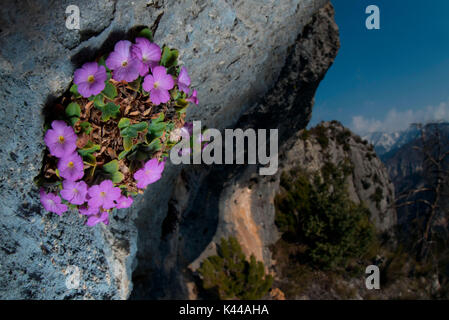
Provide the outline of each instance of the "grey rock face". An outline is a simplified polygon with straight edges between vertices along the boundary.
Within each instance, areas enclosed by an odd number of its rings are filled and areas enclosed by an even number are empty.
[[[151,238],[159,247],[148,245],[147,254],[139,249],[138,256],[138,265],[134,274],[134,286],[133,298],[196,298],[195,283],[198,279],[195,271],[205,257],[215,253],[216,244],[223,237],[233,236],[237,238],[246,254],[253,254],[267,266],[271,266],[271,254],[268,247],[279,238],[274,222],[274,196],[278,189],[280,172],[272,176],[259,176],[257,165],[219,165],[211,167],[194,167],[184,168],[175,182],[176,186],[168,202],[168,213],[164,220],[160,242]],[[333,8],[328,5],[318,11],[297,38],[290,50],[279,78],[275,85],[260,102],[253,104],[240,118],[235,127],[244,129],[251,128],[279,128],[280,160],[288,148],[286,144],[290,139],[296,139],[295,134],[308,123],[312,110],[314,94],[320,82],[336,56],[339,46],[338,29],[333,19]],[[150,243],[149,236],[142,233],[139,229],[139,243]]]
[[[200,105],[192,108],[189,118],[202,121],[210,127],[222,128],[235,125],[240,116],[272,87],[278,78],[289,47],[315,12],[325,4],[327,0],[205,1],[86,1],[77,1],[81,15],[81,30],[69,30],[65,28],[65,10],[71,1],[4,1],[0,9],[0,98],[0,145],[2,160],[0,164],[1,207],[0,236],[0,298],[62,299],[101,298],[123,299],[130,295],[132,287],[132,271],[140,264],[134,277],[167,268],[162,253],[166,251],[168,243],[161,240],[163,222],[171,205],[170,198],[181,167],[168,166],[162,180],[147,189],[146,195],[137,199],[131,210],[115,213],[110,226],[90,228],[82,225],[82,219],[71,212],[60,217],[45,212],[40,206],[33,180],[41,168],[43,145],[44,107],[69,88],[74,70],[83,63],[111,50],[115,42],[126,37],[128,31],[137,26],[148,25],[154,30],[157,44],[167,44],[180,50],[182,60],[189,70],[195,87],[199,90]],[[301,109],[304,119],[310,116]],[[70,283],[80,282],[74,289]]]

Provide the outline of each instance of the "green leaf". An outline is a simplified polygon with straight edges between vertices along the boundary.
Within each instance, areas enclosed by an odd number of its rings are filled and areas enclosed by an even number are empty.
[[[188,106],[189,104],[189,102],[187,100],[180,98],[176,100],[176,107],[180,108],[184,108]]]
[[[77,117],[71,117],[69,120],[71,124],[72,127],[81,119]]]
[[[182,114],[186,112],[188,106],[182,108],[178,108],[176,109],[177,113],[181,115]]]
[[[173,131],[175,127],[175,124],[172,122],[168,122],[170,123],[166,123],[166,130],[171,131]]]
[[[148,128],[147,141],[151,141],[162,136],[166,128],[166,124],[167,123],[163,122],[164,118],[164,114],[162,113],[161,112],[158,118],[152,120]]]
[[[177,60],[179,55],[179,51],[175,49],[172,50],[166,46],[164,46],[161,59],[161,65],[166,66],[164,67],[169,68],[173,66],[177,66]]]
[[[162,146],[162,145],[159,139],[156,139],[152,141],[149,145],[149,149],[153,152],[155,152],[161,150]]]
[[[95,96],[93,100],[94,104],[94,106],[98,108],[99,107],[104,107],[105,105],[104,100],[104,96],[100,94],[96,96]]]
[[[147,129],[148,127],[148,123],[146,122],[142,122],[135,124],[131,125],[131,127],[135,129],[137,131],[143,131]]]
[[[123,146],[125,150],[125,151],[129,151],[132,148],[133,144],[132,138],[128,137],[124,137],[123,140]]]
[[[92,129],[92,127],[90,123],[88,122],[82,122],[80,123],[81,129],[81,130],[87,134],[91,134],[90,133]]]
[[[121,136],[123,137],[136,138],[138,134],[137,130],[134,128],[130,126],[129,127],[125,127],[122,131],[121,129]]]
[[[113,173],[119,170],[119,165],[117,160],[113,160],[103,165],[103,170],[109,173]]]
[[[118,124],[118,128],[121,129],[123,129],[129,126],[130,124],[130,119],[124,117],[122,118],[121,118]]]
[[[121,136],[124,137],[135,138],[138,136],[138,132],[143,131],[147,129],[148,125],[146,122],[141,122],[136,124],[125,126],[127,122],[127,121],[122,123],[122,126],[124,126],[122,130],[121,128]]]
[[[81,109],[78,103],[72,102],[66,107],[65,112],[68,117],[77,117],[79,118],[81,114]]]
[[[96,166],[97,162],[96,161],[96,157],[91,154],[85,154],[87,155],[83,156],[83,162],[88,165],[91,166]]]
[[[125,158],[127,156],[128,152],[128,151],[125,150],[119,153],[121,154],[118,155],[118,159],[121,160]]]
[[[103,170],[109,174],[113,183],[118,183],[122,181],[124,177],[122,173],[119,170],[119,165],[117,159],[113,160],[104,165],[103,166]]]
[[[118,95],[116,87],[111,83],[110,82],[106,82],[106,84],[105,88],[102,92],[104,96],[105,96],[111,100],[112,100]]]
[[[152,122],[154,122],[158,123],[163,121],[165,116],[164,117],[164,113],[162,112],[161,112],[158,117],[158,118],[152,120]]]
[[[78,149],[78,153],[83,157],[98,151],[100,151],[101,147],[100,145],[93,144],[90,140],[83,149]]]
[[[112,118],[116,118],[117,115],[120,114],[120,106],[113,104],[115,103],[110,102],[103,107],[99,107],[99,108],[102,112],[102,121],[108,121],[112,116]]]
[[[78,86],[75,84],[73,84],[70,89],[70,91],[74,96],[76,98],[81,97],[81,96],[78,91]]]
[[[153,42],[153,35],[152,31],[148,28],[145,28],[143,29],[139,32],[138,37],[142,37],[146,38],[151,42]]]
[[[111,175],[111,179],[113,183],[119,183],[124,179],[124,175],[120,172],[118,171],[112,174]]]

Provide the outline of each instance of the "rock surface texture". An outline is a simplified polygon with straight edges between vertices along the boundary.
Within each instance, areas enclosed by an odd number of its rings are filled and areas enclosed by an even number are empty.
[[[223,165],[219,166],[192,167],[184,168],[177,179],[175,189],[168,201],[168,213],[164,220],[159,248],[150,245],[146,246],[147,253],[140,249],[137,255],[138,265],[133,277],[135,288],[132,298],[189,298],[202,297],[194,289],[198,279],[195,271],[203,259],[215,253],[216,244],[224,237],[234,236],[238,239],[245,253],[254,255],[268,267],[271,263],[271,254],[269,248],[279,237],[274,222],[274,196],[278,189],[280,172],[271,176],[260,176],[256,165]],[[235,127],[244,129],[253,128],[270,128],[279,130],[280,162],[288,147],[286,143],[292,139],[298,139],[295,135],[299,130],[305,127],[310,119],[315,91],[336,56],[339,46],[338,29],[333,19],[333,8],[328,5],[318,11],[298,36],[294,45],[290,47],[287,59],[277,82],[267,93],[264,98],[249,107],[236,123]],[[139,243],[148,243],[151,233],[145,234],[139,231]]]
[[[4,1],[0,9],[0,98],[0,146],[2,158],[0,166],[1,205],[0,238],[0,299],[105,299],[190,297],[188,274],[183,268],[197,259],[220,233],[227,221],[219,209],[228,207],[230,203],[220,201],[221,194],[212,192],[207,201],[203,201],[206,193],[197,197],[183,197],[183,193],[208,188],[201,179],[212,179],[206,171],[214,169],[192,168],[180,174],[181,166],[168,166],[161,180],[148,188],[145,194],[136,200],[132,208],[114,213],[110,226],[86,227],[76,213],[67,213],[60,217],[46,212],[41,208],[33,179],[39,172],[42,160],[44,108],[69,88],[74,69],[102,54],[110,51],[116,41],[127,37],[128,31],[138,26],[148,25],[154,30],[156,43],[179,48],[182,61],[189,69],[194,86],[199,90],[200,106],[191,108],[189,119],[202,120],[205,126],[220,128],[239,126],[238,121],[251,127],[280,128],[281,141],[308,123],[315,91],[336,53],[338,46],[338,33],[332,17],[332,10],[325,0],[177,1],[173,0],[95,1],[79,0],[77,4],[81,14],[81,30],[68,30],[65,26],[65,9],[72,1]],[[246,228],[264,228],[264,220],[268,217],[253,218],[254,225],[243,223]],[[260,247],[259,256],[265,256],[264,240],[255,241],[253,247]],[[277,90],[285,95],[269,94],[259,103],[267,92]],[[258,192],[237,197],[259,197]],[[232,189],[223,187],[224,192],[232,193]],[[272,237],[261,233],[261,239]]]

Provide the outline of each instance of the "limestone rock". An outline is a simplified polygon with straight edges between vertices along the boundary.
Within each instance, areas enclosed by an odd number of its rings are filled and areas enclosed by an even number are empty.
[[[328,1],[324,0],[288,0],[192,1],[161,0],[105,1],[80,0],[76,2],[81,13],[80,30],[65,29],[65,9],[72,1],[33,1],[19,2],[7,0],[0,7],[0,98],[0,144],[2,159],[0,166],[0,198],[2,219],[0,223],[0,298],[71,299],[125,299],[131,294],[133,280],[163,270],[169,273],[171,266],[165,257],[173,253],[162,236],[162,226],[169,210],[172,190],[181,168],[169,165],[161,180],[148,188],[144,196],[137,199],[130,210],[115,213],[110,226],[90,228],[82,225],[82,219],[73,213],[66,213],[61,217],[47,213],[41,208],[33,178],[39,173],[42,162],[44,113],[45,106],[68,89],[75,69],[84,63],[110,51],[116,41],[127,37],[127,32],[137,26],[149,25],[155,33],[155,42],[178,48],[183,62],[189,70],[194,85],[199,91],[200,106],[192,108],[189,118],[204,121],[205,126],[221,128],[234,126],[240,115],[262,97],[276,82],[284,65],[288,50],[310,19]],[[310,116],[310,109],[299,108],[296,112],[305,120]],[[201,234],[197,232],[189,241],[193,249]],[[309,107],[313,89],[304,102]],[[70,283],[79,283],[78,287],[67,286],[66,279]],[[313,31],[305,42],[313,41]]]

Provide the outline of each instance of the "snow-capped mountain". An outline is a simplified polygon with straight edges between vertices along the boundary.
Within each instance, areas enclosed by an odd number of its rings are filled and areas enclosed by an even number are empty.
[[[364,136],[363,138],[374,145],[376,153],[382,158],[386,154],[401,147],[411,141],[416,139],[420,133],[419,124],[414,123],[409,126],[406,130],[390,133],[380,132],[374,132]]]

